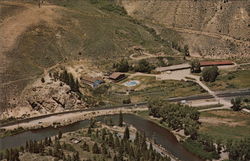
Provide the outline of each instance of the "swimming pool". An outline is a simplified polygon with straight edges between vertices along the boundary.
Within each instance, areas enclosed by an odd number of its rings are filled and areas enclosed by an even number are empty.
[[[130,87],[135,86],[141,83],[137,80],[130,80],[132,81],[128,81],[122,84],[125,86]]]

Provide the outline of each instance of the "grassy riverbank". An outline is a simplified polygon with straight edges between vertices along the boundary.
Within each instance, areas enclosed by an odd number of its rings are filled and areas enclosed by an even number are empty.
[[[196,141],[189,138],[187,139],[183,142],[182,143],[183,146],[189,151],[195,154],[203,159],[208,160],[212,160],[217,157],[215,153],[213,152],[208,152],[204,150],[203,151],[203,147],[202,144]]]
[[[13,130],[1,130],[0,134],[0,138],[4,138],[3,137],[16,135],[25,131],[29,129],[25,129],[21,127],[19,127]]]
[[[230,110],[219,110],[215,111],[201,112],[201,126],[199,132],[201,134],[209,135],[210,136],[214,139],[216,140],[220,140],[225,143],[226,143],[227,140],[237,140],[241,139],[245,137],[249,137],[250,131],[250,115],[246,113],[241,112],[237,112]]]

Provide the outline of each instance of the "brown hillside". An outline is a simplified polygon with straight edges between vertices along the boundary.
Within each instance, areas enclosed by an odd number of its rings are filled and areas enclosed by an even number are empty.
[[[231,0],[227,1],[217,0],[163,0],[146,1],[140,0],[120,0],[120,4],[122,4],[130,15],[139,19],[148,20],[158,23],[163,24],[167,27],[175,30],[181,32],[186,39],[186,42],[190,45],[192,50],[191,54],[195,55],[197,54],[214,56],[236,56],[240,55],[248,57],[250,56],[249,48],[250,44],[250,1],[244,0]]]

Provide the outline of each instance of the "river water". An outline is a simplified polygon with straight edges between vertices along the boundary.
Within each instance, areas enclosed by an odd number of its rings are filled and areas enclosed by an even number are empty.
[[[147,137],[154,140],[156,144],[160,145],[176,157],[183,161],[203,161],[192,153],[188,151],[178,142],[176,138],[171,132],[164,128],[158,125],[151,121],[147,120],[135,115],[129,114],[123,114],[124,122],[130,124],[140,131],[145,133]],[[90,122],[89,120],[83,120],[70,125],[57,128],[50,127],[41,129],[33,130],[26,131],[13,136],[8,136],[0,139],[0,150],[3,150],[9,148],[17,147],[23,145],[25,145],[26,141],[31,140],[40,140],[46,137],[51,137],[57,135],[60,130],[63,133],[68,132],[75,131],[79,129],[84,128],[89,126]],[[112,117],[113,122],[117,125],[118,119],[118,115],[107,116],[108,117]],[[101,116],[96,118],[99,121],[103,121],[106,116]]]

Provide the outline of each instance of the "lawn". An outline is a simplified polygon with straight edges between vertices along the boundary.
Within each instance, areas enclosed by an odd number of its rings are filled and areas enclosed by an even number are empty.
[[[219,110],[221,111],[217,111],[203,112],[202,111],[200,119],[206,119],[206,121],[201,123],[201,127],[199,131],[199,133],[203,134],[207,134],[217,140],[221,140],[225,143],[227,139],[239,139],[250,136],[250,115],[242,112],[236,112],[229,110]]]
[[[250,66],[246,66],[234,71],[221,71],[219,76],[217,77],[216,81],[211,83],[207,83],[208,86],[213,90],[217,90],[234,89],[239,89],[250,88]]]
[[[179,81],[175,80],[156,80],[156,78],[152,76],[136,76],[132,78],[128,78],[117,84],[112,85],[112,89],[109,94],[109,98],[107,99],[120,102],[124,99],[130,98],[132,102],[142,102],[147,101],[152,98],[160,98],[164,99],[172,97],[190,96],[191,95],[201,94],[205,93],[203,89],[199,86],[196,84],[192,82]],[[140,81],[140,84],[134,87],[133,87],[128,88],[121,84],[129,80],[136,80]],[[132,90],[129,96],[125,95],[117,94],[117,92],[124,93],[129,89]]]

